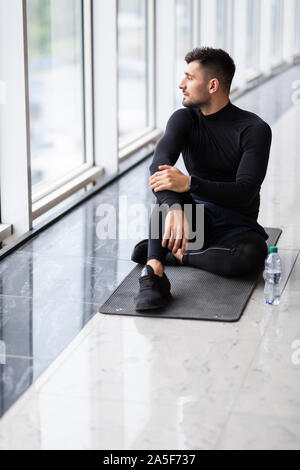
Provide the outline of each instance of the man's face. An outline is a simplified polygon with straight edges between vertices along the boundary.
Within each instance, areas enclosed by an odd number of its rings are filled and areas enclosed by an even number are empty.
[[[211,99],[211,95],[209,92],[209,82],[205,79],[203,67],[197,61],[193,61],[187,65],[184,78],[179,85],[179,87],[183,93],[183,105],[187,107],[194,107],[203,105],[208,103]]]

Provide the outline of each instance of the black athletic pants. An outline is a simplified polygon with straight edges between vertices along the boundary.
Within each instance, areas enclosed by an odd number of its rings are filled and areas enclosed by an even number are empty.
[[[200,251],[188,250],[183,257],[183,265],[194,267],[221,275],[228,276],[238,276],[258,273],[263,267],[268,251],[266,243],[262,235],[250,228],[246,231],[231,236],[221,243],[214,246],[209,244],[210,232],[214,228],[209,225],[209,220],[205,215],[204,245]],[[155,211],[162,207],[157,203],[151,215],[149,227],[148,260],[153,259],[160,260],[164,265],[166,256],[169,250],[161,246],[163,232],[163,214],[158,218],[156,213],[154,218]],[[192,203],[196,205],[195,200],[185,194],[182,198],[183,204]],[[156,232],[160,237],[150,239],[153,231],[153,224],[155,224]],[[195,226],[193,219],[193,228]],[[193,218],[195,213],[193,210]],[[156,226],[159,222],[159,227]]]

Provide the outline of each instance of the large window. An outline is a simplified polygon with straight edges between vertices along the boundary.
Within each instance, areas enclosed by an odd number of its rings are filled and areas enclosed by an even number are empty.
[[[217,0],[216,5],[216,47],[221,48],[226,50],[229,46],[228,35],[228,0]]]
[[[271,49],[272,65],[275,66],[282,61],[283,43],[283,0],[272,0],[271,17]]]
[[[295,34],[294,49],[299,55],[300,51],[300,0],[296,0],[296,6],[295,4],[296,9],[295,14]]]
[[[118,35],[119,97],[119,110],[118,114],[119,132],[119,143],[120,149],[140,136],[150,125],[149,112],[148,79],[148,53],[147,0],[118,0]]]
[[[80,191],[85,191],[103,178],[117,173],[125,159],[134,154],[136,159],[155,144],[175,107],[182,106],[182,94],[178,87],[186,66],[184,59],[186,52],[197,46],[221,47],[231,54],[237,66],[233,87],[242,90],[249,86],[248,79],[260,74],[269,76],[284,58],[292,64],[293,54],[300,54],[300,0],[211,0],[32,0],[0,0],[0,81],[1,203],[2,221],[13,228],[12,240],[31,230],[41,217],[48,216],[50,211],[61,207]]]
[[[83,77],[83,30],[82,26],[83,16],[81,0],[27,0],[27,21],[30,115],[32,189],[34,193],[43,189],[82,165],[86,161],[85,152]]]
[[[193,29],[192,24],[192,0],[176,0],[176,33],[175,38],[176,42],[175,46],[176,53],[175,51],[176,56],[175,63],[176,70],[175,74],[176,78],[175,89],[176,87],[175,102],[178,108],[182,103],[182,93],[179,91],[178,86],[183,77],[186,64],[184,60],[186,54],[191,49],[192,43],[192,33]]]
[[[261,0],[248,0],[247,9],[247,39],[246,37],[247,45],[247,55],[246,60],[247,74],[249,78],[257,72],[259,68],[260,50],[259,46],[260,36],[260,16]]]

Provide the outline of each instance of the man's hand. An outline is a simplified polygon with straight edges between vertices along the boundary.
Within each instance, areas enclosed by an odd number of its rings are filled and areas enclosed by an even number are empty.
[[[168,212],[165,221],[165,229],[162,243],[162,247],[166,247],[168,244],[168,249],[175,255],[180,246],[184,255],[186,251],[186,245],[188,241],[189,237],[189,225],[184,214],[184,211],[180,210],[172,210]]]
[[[164,190],[171,190],[175,192],[181,193],[189,191],[190,187],[189,180],[189,176],[184,175],[180,170],[174,167],[167,165],[162,165],[158,167],[161,171],[154,173],[150,178],[150,188],[156,192]]]

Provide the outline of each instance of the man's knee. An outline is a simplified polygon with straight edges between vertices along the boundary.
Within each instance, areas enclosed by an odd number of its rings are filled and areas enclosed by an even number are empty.
[[[267,246],[264,240],[260,240],[248,242],[241,246],[241,257],[242,269],[246,274],[251,273],[258,273],[263,268],[265,259],[268,253]]]

